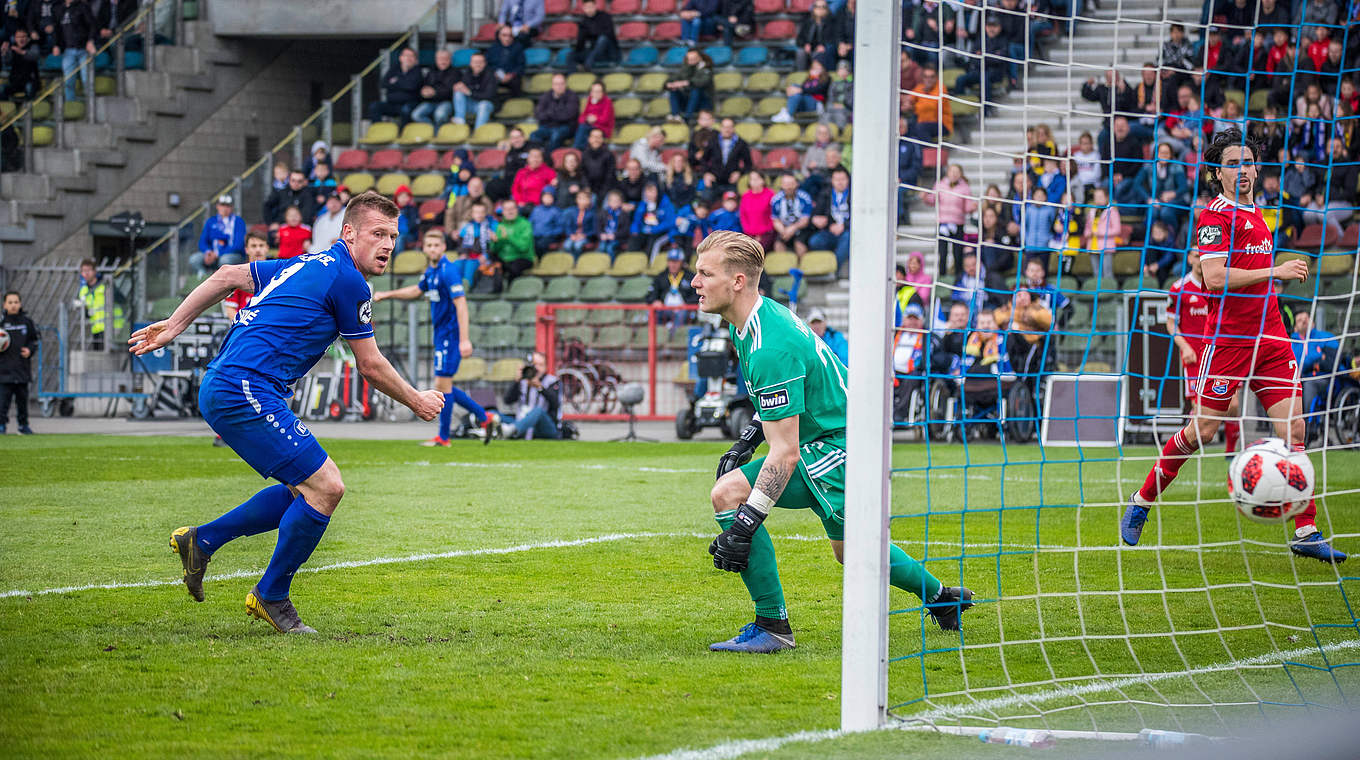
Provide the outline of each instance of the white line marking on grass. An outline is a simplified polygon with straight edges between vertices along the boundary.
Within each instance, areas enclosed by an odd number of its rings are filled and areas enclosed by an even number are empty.
[[[1127,687],[1244,668],[1260,668],[1319,654],[1319,648],[1323,653],[1360,648],[1360,641],[1345,641],[1326,645],[1264,654],[1249,658],[1221,663],[1179,672],[1153,673],[1072,687],[1061,686],[1025,695],[1015,695],[948,706],[899,717],[901,721],[881,726],[877,731],[914,729],[920,727],[905,721],[927,721],[941,718],[970,716],[976,712],[983,712],[1023,705],[1027,706],[1080,695],[1113,691]],[[732,760],[750,752],[777,750],[787,744],[802,742],[821,742],[849,735],[841,729],[799,732],[776,737],[730,741],[700,749],[679,749],[663,754],[647,756],[638,760]],[[996,718],[987,716],[989,722]]]

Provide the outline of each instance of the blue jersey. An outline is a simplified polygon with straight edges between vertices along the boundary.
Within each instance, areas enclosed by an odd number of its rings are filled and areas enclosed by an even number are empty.
[[[433,332],[437,342],[440,337],[458,338],[459,328],[455,306],[455,299],[465,297],[462,273],[463,267],[444,257],[437,264],[426,269],[418,286],[425,294],[430,303]]]
[[[291,258],[249,263],[255,294],[244,308],[240,309],[209,369],[226,378],[263,381],[262,386],[282,395],[319,360],[338,336],[351,340],[374,337],[371,321],[371,287],[357,268],[344,241],[337,241],[328,251]]]

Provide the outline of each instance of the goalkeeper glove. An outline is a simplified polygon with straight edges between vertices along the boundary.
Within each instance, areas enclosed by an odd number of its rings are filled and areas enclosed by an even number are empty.
[[[716,538],[710,545],[709,550],[714,559],[714,566],[718,569],[730,572],[742,572],[747,568],[753,535],[766,517],[748,504],[742,504],[737,510],[733,524]]]
[[[747,425],[731,448],[721,457],[717,470],[718,480],[725,474],[749,462],[755,450],[764,440],[763,428],[759,420],[754,420]]]

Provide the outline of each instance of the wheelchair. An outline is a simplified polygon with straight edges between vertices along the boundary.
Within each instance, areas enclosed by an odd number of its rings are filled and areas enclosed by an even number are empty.
[[[1038,411],[1041,407],[1041,392],[1034,389],[1042,386],[1038,379],[1007,374],[993,377],[936,377],[918,391],[922,396],[918,406],[924,416],[921,422],[929,440],[947,442],[993,438],[1006,442],[1025,443],[1035,440],[1038,432]]]
[[[1330,443],[1348,447],[1360,444],[1360,369],[1342,369],[1328,384],[1327,392],[1317,394],[1305,410],[1307,445],[1312,446],[1319,443]],[[1352,366],[1352,361],[1343,361],[1341,367],[1347,368]],[[1323,439],[1330,432],[1330,442]]]

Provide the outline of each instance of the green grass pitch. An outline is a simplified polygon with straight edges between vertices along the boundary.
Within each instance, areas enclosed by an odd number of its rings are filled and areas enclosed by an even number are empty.
[[[210,567],[206,603],[195,605],[177,582],[180,567],[166,544],[172,528],[205,521],[248,497],[265,483],[229,452],[196,439],[53,436],[0,441],[0,734],[6,756],[273,756],[630,758],[836,727],[839,721],[840,575],[813,514],[780,511],[770,520],[799,648],[769,658],[707,653],[751,617],[740,579],[713,570],[705,548],[715,529],[706,497],[722,442],[643,445],[536,442],[421,449],[410,442],[324,441],[344,474],[348,492],[315,556],[293,582],[293,600],[319,637],[280,637],[244,616],[243,598],[272,553],[273,534],[239,540],[220,552]],[[1111,451],[1089,452],[1024,447],[908,445],[894,449],[893,537],[947,583],[966,582],[979,596],[961,638],[924,625],[914,596],[892,591],[890,698],[896,714],[972,723],[1004,717],[1010,725],[1136,731],[1141,725],[1222,731],[1235,720],[1299,709],[1258,702],[1340,704],[1360,693],[1360,668],[1334,666],[1360,660],[1353,606],[1357,582],[1325,565],[1292,561],[1282,529],[1243,523],[1223,500],[1225,463],[1215,456],[1187,468],[1144,535],[1164,548],[1115,551],[1118,506],[1146,471],[1147,461],[1116,463]],[[893,731],[753,752],[742,757],[899,757],[938,750],[956,756],[1014,755],[967,739]],[[1313,457],[1328,498],[1322,525],[1344,551],[1360,551],[1360,454],[1337,452]],[[1287,668],[1267,656],[1274,651],[1294,652]],[[1157,675],[1199,669],[1192,678]]]

